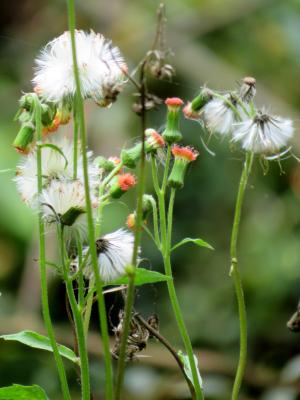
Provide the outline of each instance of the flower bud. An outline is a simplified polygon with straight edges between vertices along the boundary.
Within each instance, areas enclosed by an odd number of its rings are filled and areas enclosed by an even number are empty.
[[[52,124],[56,113],[56,107],[47,105],[48,104],[41,104],[41,111],[42,125],[46,127]]]
[[[108,159],[102,156],[99,156],[95,158],[94,163],[98,168],[102,169],[106,172],[111,172],[115,167],[119,162],[120,164],[120,159],[116,158],[114,158],[118,160],[117,164],[116,162],[112,157]]]
[[[175,98],[167,98],[165,102],[168,108],[166,129],[164,131],[162,135],[166,142],[171,144],[172,143],[180,141],[182,139],[182,135],[179,129],[179,115],[180,109],[183,103],[183,101],[179,98],[173,97]]]
[[[22,125],[13,143],[13,147],[19,152],[23,154],[27,154],[29,152],[30,148],[30,144],[33,142],[35,129],[34,125],[30,122],[29,122],[22,124]]]
[[[199,119],[200,115],[199,113],[205,104],[213,98],[213,92],[209,89],[205,87],[204,87],[196,97],[184,107],[183,112],[186,118],[191,119]]]
[[[20,107],[21,108],[26,110],[27,111],[31,112],[33,109],[34,102],[34,98],[35,94],[29,93],[27,93],[22,96],[19,101]]]
[[[165,143],[163,137],[153,129],[150,128],[145,130],[145,153],[147,154],[155,152],[159,148],[164,147]],[[123,149],[121,153],[121,158],[124,165],[129,168],[135,168],[137,163],[141,156],[142,148],[142,143],[140,142],[130,149]]]
[[[137,163],[141,156],[142,146],[142,144],[141,143],[137,143],[135,146],[130,149],[123,149],[121,152],[121,158],[123,165],[129,168],[135,168]]]
[[[151,128],[149,128],[145,130],[145,134],[146,138],[145,139],[145,150],[146,154],[153,153],[151,152],[156,152],[157,149],[165,147],[165,143],[163,138],[158,132]]]
[[[134,212],[130,214],[129,214],[126,221],[126,226],[127,224],[128,229],[133,230],[135,229],[136,223],[136,213]]]
[[[184,180],[185,174],[187,167],[190,162],[195,161],[199,153],[190,147],[183,147],[176,145],[172,146],[172,153],[175,159],[171,172],[168,179],[168,185],[174,188],[182,188],[184,184]]]
[[[152,212],[153,208],[153,203],[155,203],[155,200],[153,196],[152,195],[144,194],[142,200],[142,216],[143,220],[147,218],[150,213]]]
[[[125,173],[115,176],[114,178],[111,182],[110,193],[111,197],[117,199],[119,198],[132,187],[136,185],[136,180],[135,176],[129,173]]]

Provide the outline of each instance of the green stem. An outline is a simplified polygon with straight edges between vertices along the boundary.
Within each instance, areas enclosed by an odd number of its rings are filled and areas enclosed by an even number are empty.
[[[69,26],[71,37],[73,64],[74,74],[76,85],[76,90],[77,100],[79,125],[82,151],[84,182],[86,202],[86,210],[88,226],[88,237],[92,264],[96,285],[98,300],[98,307],[104,354],[105,368],[106,375],[105,386],[106,400],[113,400],[113,388],[112,365],[109,342],[108,326],[104,296],[102,291],[103,283],[100,277],[95,242],[95,234],[93,220],[93,215],[89,188],[88,167],[88,163],[86,151],[87,144],[85,123],[83,102],[76,54],[75,33],[75,11],[74,0],[68,0],[68,12]]]
[[[75,96],[73,103],[73,127],[74,125],[73,132],[73,179],[77,179],[77,175],[78,155],[78,126],[77,109],[76,98]]]
[[[164,168],[164,172],[162,185],[161,189],[164,193],[165,192],[167,183],[169,169],[171,157],[171,147],[168,143],[167,151],[166,160]]]
[[[141,115],[141,139],[142,143],[139,173],[138,178],[137,213],[134,245],[131,266],[130,270],[128,274],[129,282],[126,297],[125,306],[125,310],[119,355],[117,370],[117,374],[115,398],[116,400],[120,399],[124,377],[125,371],[126,353],[132,310],[134,302],[135,286],[134,287],[135,273],[137,265],[139,246],[141,237],[142,217],[142,207],[145,184],[145,140],[146,118],[145,99],[146,92],[144,72],[146,61],[144,61],[141,67],[140,77],[141,87],[140,91],[142,108]]]
[[[40,273],[41,293],[42,311],[45,324],[50,341],[54,356],[57,368],[64,399],[67,400],[71,400],[70,394],[65,371],[61,355],[59,353],[56,341],[49,308],[48,292],[47,283],[46,262],[45,239],[45,227],[41,210],[39,210],[38,218],[39,230],[39,259]],[[43,185],[42,178],[42,148],[37,145],[37,178],[38,194],[41,194]],[[40,102],[36,96],[35,103],[35,117],[37,140],[41,141],[42,136],[41,113]]]
[[[93,302],[95,286],[95,279],[93,278],[91,278],[89,284],[89,288],[88,293],[86,299],[86,303],[84,317],[84,329],[86,337],[88,336],[89,325],[91,316]]]
[[[66,287],[67,293],[71,308],[74,320],[76,331],[76,335],[78,343],[79,354],[80,360],[81,382],[81,386],[82,400],[90,400],[90,389],[89,366],[88,355],[87,350],[82,317],[79,307],[76,300],[72,284],[72,281],[69,276],[68,265],[66,262],[66,254],[64,241],[63,228],[60,226],[58,229],[58,240],[60,248],[60,253],[64,279]]]
[[[170,299],[173,310],[179,331],[185,347],[186,352],[188,356],[192,374],[195,393],[191,393],[195,398],[197,400],[202,400],[204,397],[201,388],[198,376],[197,368],[194,357],[192,345],[184,320],[177,296],[173,279],[169,281],[168,280],[167,285]],[[171,252],[172,226],[173,213],[173,209],[175,197],[175,190],[173,187],[171,190],[168,213],[167,230],[166,241],[162,243],[162,253],[164,261],[165,273],[169,276],[173,278],[172,271],[170,256]],[[165,215],[165,211],[161,209],[161,218]]]
[[[233,278],[238,306],[240,330],[240,347],[239,358],[232,394],[231,400],[238,400],[239,393],[246,366],[247,354],[247,319],[245,302],[241,278],[237,261],[237,243],[243,202],[249,176],[251,171],[254,155],[255,154],[247,152],[240,180],[236,203],[230,246],[231,265],[230,272],[230,276]]]

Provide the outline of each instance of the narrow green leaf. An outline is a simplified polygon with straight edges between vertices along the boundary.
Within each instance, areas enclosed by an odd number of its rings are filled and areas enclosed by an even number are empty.
[[[48,337],[41,335],[33,331],[26,330],[13,334],[1,335],[0,338],[6,340],[17,341],[31,347],[48,351],[52,352],[52,349],[50,341]],[[79,359],[72,350],[67,347],[63,345],[58,344],[58,348],[60,355],[64,357],[77,364],[79,364]]]
[[[192,383],[194,387],[195,386],[194,383],[193,376],[189,359],[188,355],[183,353],[182,351],[178,351],[178,353],[177,353],[183,364],[186,375]],[[198,360],[194,353],[193,355],[196,366],[198,378],[200,385],[201,389],[203,389],[203,382],[200,373],[198,365]]]
[[[3,400],[48,400],[48,398],[44,390],[40,387],[36,385],[29,386],[25,386],[14,384],[12,386],[0,388],[0,399]]]
[[[49,143],[43,143],[38,145],[42,148],[46,147],[51,149],[57,152],[64,158],[65,162],[65,167],[64,167],[66,170],[68,163],[68,161],[65,155],[61,149],[57,146],[53,144]]]
[[[214,249],[210,244],[199,238],[186,238],[184,239],[172,247],[171,251],[172,251],[181,246],[187,243],[191,243],[198,245],[196,246],[205,247],[209,249],[214,250]]]
[[[156,271],[153,271],[142,268],[138,268],[136,269],[135,278],[135,285],[137,286],[145,284],[161,282],[171,280],[172,278]],[[117,285],[128,284],[129,280],[127,276],[123,277],[108,283],[107,285]]]

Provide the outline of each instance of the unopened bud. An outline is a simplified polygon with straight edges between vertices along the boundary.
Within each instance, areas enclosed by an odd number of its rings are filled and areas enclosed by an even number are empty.
[[[171,172],[168,179],[168,183],[170,187],[177,188],[182,188],[184,185],[184,180],[185,174],[187,167],[190,162],[195,161],[199,153],[190,147],[182,147],[175,144],[172,148],[172,153],[175,159]]]
[[[34,139],[34,135],[35,129],[34,125],[32,123],[28,122],[29,123],[24,123],[18,133],[13,143],[13,147],[19,152],[23,154],[27,154],[29,151],[31,146],[30,146]]]
[[[110,192],[111,197],[117,199],[119,198],[126,192],[136,184],[136,180],[135,176],[129,173],[123,173],[125,174],[120,174],[114,177],[111,183]]]
[[[173,143],[180,141],[182,139],[182,135],[179,128],[179,117],[180,109],[183,104],[183,101],[179,98],[168,98],[165,102],[168,108],[167,117],[166,129],[164,131],[162,135],[166,142],[170,144]]]

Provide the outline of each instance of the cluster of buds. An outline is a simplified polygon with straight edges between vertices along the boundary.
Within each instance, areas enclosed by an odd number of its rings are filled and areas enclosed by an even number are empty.
[[[196,160],[198,156],[198,152],[189,146],[185,147],[177,145],[172,145],[172,153],[174,157],[174,163],[170,174],[168,178],[168,185],[174,188],[182,188],[184,184],[184,179],[186,171],[188,164]]]
[[[159,148],[163,148],[165,144],[163,137],[157,132],[153,129],[150,128],[145,130],[145,141],[144,145],[145,154],[155,153]],[[139,159],[140,159],[142,152],[142,143],[140,142],[130,149],[123,149],[121,153],[121,158],[122,162],[126,167],[131,168],[135,168]]]
[[[34,144],[35,140],[34,134],[36,129],[35,124],[35,115],[34,111],[36,93],[29,93],[23,95],[20,100],[20,106],[16,118],[20,123],[21,127],[13,143],[13,147],[19,152],[23,154],[28,154]],[[43,133],[44,135],[57,130],[60,124],[65,124],[69,122],[71,113],[71,107],[69,103],[63,102],[57,106],[53,103],[48,103],[39,98],[41,109],[41,121],[43,128]]]

